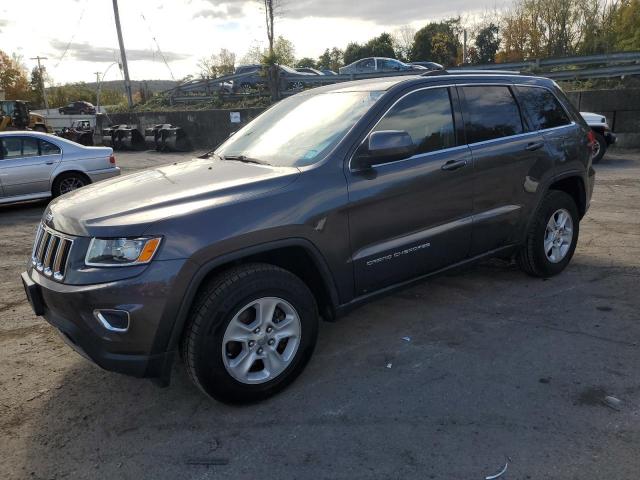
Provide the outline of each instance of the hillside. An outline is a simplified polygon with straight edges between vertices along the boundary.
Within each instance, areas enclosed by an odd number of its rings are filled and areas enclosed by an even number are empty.
[[[161,92],[176,86],[178,82],[175,82],[171,80],[132,80],[131,83],[133,93],[139,90],[141,84],[146,83],[151,93]],[[111,80],[102,82],[102,90],[116,90],[124,93],[124,84],[123,80]],[[92,89],[96,88],[96,82],[87,82],[86,86]]]

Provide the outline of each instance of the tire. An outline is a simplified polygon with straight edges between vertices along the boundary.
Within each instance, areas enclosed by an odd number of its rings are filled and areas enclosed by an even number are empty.
[[[205,394],[227,403],[250,403],[270,397],[287,386],[302,372],[313,352],[317,340],[318,324],[318,312],[314,297],[304,282],[290,272],[272,265],[255,263],[243,265],[229,269],[213,279],[204,287],[195,300],[182,338],[181,351],[188,373],[192,380]],[[276,303],[274,313],[260,318],[258,305]],[[275,339],[280,333],[293,329],[299,324],[298,337],[290,336],[285,340]],[[234,363],[246,365],[245,372],[239,367],[232,367]],[[277,325],[279,318],[287,323]],[[274,352],[282,363],[275,361]],[[235,342],[232,337],[244,338]]]
[[[608,146],[604,136],[596,132],[594,132],[596,143],[596,152],[592,158],[592,164],[598,164],[605,154]]]
[[[54,198],[87,185],[91,183],[88,178],[80,173],[71,172],[69,173],[64,173],[60,175],[54,180],[52,188],[52,194]]]
[[[552,190],[548,192],[538,208],[528,231],[525,242],[516,255],[516,261],[519,267],[527,274],[537,277],[548,277],[556,275],[563,271],[571,260],[575,250],[579,233],[579,215],[574,199],[564,192]],[[560,213],[569,217],[565,225],[564,234],[554,234],[551,228],[551,217],[554,216],[554,225],[557,219],[561,218]],[[566,227],[572,229],[569,241]],[[548,241],[555,238],[559,243],[558,247],[554,242]],[[551,249],[546,248],[551,244]]]

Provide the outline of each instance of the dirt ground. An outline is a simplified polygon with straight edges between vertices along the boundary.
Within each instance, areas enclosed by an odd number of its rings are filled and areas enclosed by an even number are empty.
[[[611,151],[599,166],[591,209],[582,223],[578,247],[571,265],[562,275],[546,280],[529,278],[504,262],[492,261],[427,282],[364,306],[335,324],[322,324],[316,354],[302,376],[285,392],[261,404],[239,408],[209,400],[190,384],[180,364],[176,364],[171,386],[161,390],[149,382],[102,371],[68,348],[45,321],[34,316],[26,302],[18,274],[24,269],[44,203],[0,208],[0,479],[153,479],[358,478],[481,479],[510,464],[503,479],[640,479],[640,294],[640,151]],[[126,172],[179,160],[181,155],[119,154],[119,162]],[[610,394],[622,402],[608,406],[604,399]]]

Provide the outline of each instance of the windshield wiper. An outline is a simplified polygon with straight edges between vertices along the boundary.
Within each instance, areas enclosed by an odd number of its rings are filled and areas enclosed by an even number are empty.
[[[244,155],[227,155],[219,157],[223,160],[240,161],[246,163],[251,163],[263,165],[270,165],[269,163],[259,159],[248,157]]]
[[[216,155],[215,150],[211,150],[197,157],[198,158],[203,159],[207,159],[211,157],[212,156],[216,156],[220,158],[222,158],[217,153]]]

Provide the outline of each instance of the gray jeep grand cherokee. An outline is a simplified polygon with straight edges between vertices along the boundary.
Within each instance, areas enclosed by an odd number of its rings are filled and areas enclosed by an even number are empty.
[[[87,187],[55,199],[46,210],[36,236],[30,267],[22,276],[33,310],[61,331],[71,345],[103,368],[168,383],[171,364],[180,351],[192,380],[207,394],[230,403],[263,399],[286,386],[301,372],[315,348],[319,317],[329,320],[376,296],[450,268],[490,256],[513,257],[527,274],[543,277],[559,274],[572,259],[579,232],[579,223],[588,208],[594,182],[591,156],[593,139],[591,131],[552,80],[504,74],[446,74],[407,76],[343,83],[309,90],[279,102],[202,159],[141,172]]]

